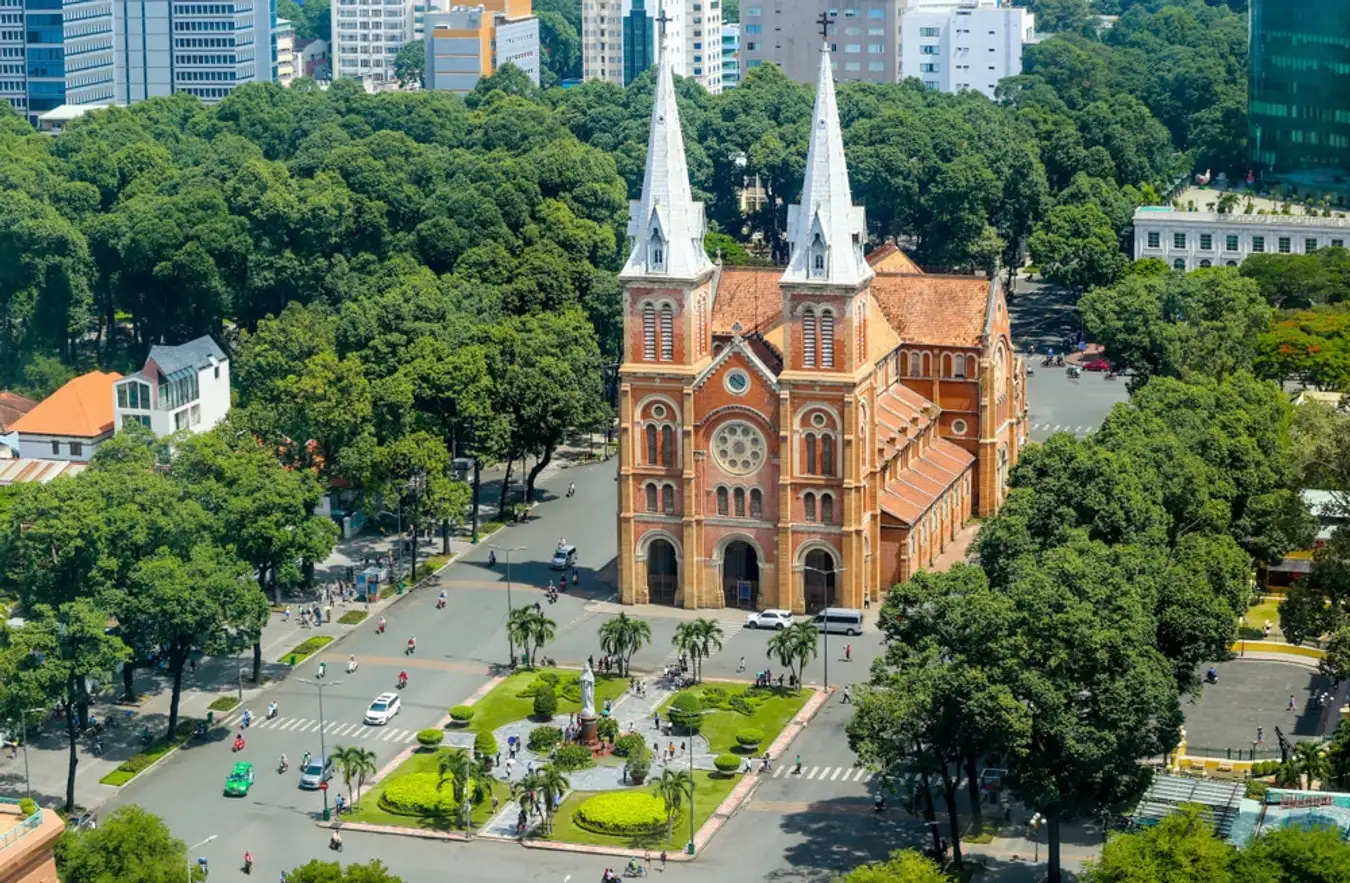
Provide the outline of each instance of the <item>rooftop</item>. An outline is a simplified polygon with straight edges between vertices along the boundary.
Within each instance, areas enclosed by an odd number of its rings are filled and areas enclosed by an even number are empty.
[[[981,346],[986,323],[991,281],[985,277],[879,273],[872,282],[871,292],[885,317],[905,343],[974,348]]]
[[[13,423],[37,406],[37,402],[24,396],[8,391],[0,391],[0,433],[8,432]]]
[[[113,383],[122,377],[121,373],[93,371],[68,382],[15,422],[9,429],[23,434],[58,436],[80,438],[95,438],[111,431],[113,427]]]
[[[1138,208],[1134,214],[1135,222],[1145,221],[1173,223],[1206,224],[1213,225],[1217,224],[1247,226],[1291,226],[1330,229],[1350,229],[1350,217],[1327,217],[1308,215],[1222,213],[1207,211],[1180,211],[1166,206],[1145,206]]]
[[[208,334],[196,339],[174,346],[156,345],[152,346],[148,356],[148,361],[152,361],[166,377],[188,368],[200,370],[216,363],[228,361],[224,352]]]
[[[31,458],[20,458],[9,460],[0,460],[0,487],[20,483],[46,483],[62,475],[74,476],[85,470],[88,464],[78,462],[50,460]]]

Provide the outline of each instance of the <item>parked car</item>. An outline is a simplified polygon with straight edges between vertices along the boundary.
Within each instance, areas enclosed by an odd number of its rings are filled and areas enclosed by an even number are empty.
[[[1084,370],[1091,372],[1110,372],[1111,368],[1108,360],[1100,358],[1086,362],[1083,366]]]
[[[254,765],[249,762],[236,762],[224,783],[224,796],[247,796],[254,781]]]
[[[764,628],[768,629],[781,630],[792,623],[792,615],[790,611],[781,609],[768,609],[755,613],[750,614],[747,618],[746,627],[752,629]]]
[[[377,696],[371,704],[364,716],[364,723],[371,725],[385,725],[401,710],[401,703],[399,697],[394,692],[386,692]]]

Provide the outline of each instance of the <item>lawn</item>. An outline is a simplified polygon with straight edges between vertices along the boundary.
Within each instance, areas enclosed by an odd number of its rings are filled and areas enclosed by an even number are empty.
[[[475,714],[469,724],[475,730],[494,730],[511,722],[531,717],[533,713],[533,696],[519,696],[541,672],[552,671],[565,681],[580,674],[575,669],[538,669],[518,671],[509,676],[474,705]],[[602,708],[606,699],[618,699],[627,690],[628,678],[616,675],[596,674],[595,701],[597,708]],[[556,726],[560,717],[565,724],[569,714],[581,711],[579,702],[568,700],[558,691],[558,711],[553,719]]]
[[[297,666],[310,656],[320,651],[335,639],[331,636],[323,635],[317,635],[309,638],[288,652],[282,655],[277,661],[281,663],[288,663]]]
[[[442,831],[463,830],[463,816],[457,814],[454,818],[442,817],[401,815],[388,812],[380,806],[379,799],[387,783],[402,775],[437,771],[439,756],[450,749],[435,752],[417,751],[381,782],[361,792],[359,807],[341,816],[345,821]],[[470,821],[475,829],[487,823],[492,815],[492,804],[490,797],[474,807]],[[492,791],[503,806],[510,798],[510,788],[505,782],[490,778]],[[340,782],[339,776],[333,783],[336,788]],[[346,790],[342,785],[344,796]]]
[[[236,696],[222,696],[212,701],[208,706],[209,710],[224,712],[229,711],[236,707],[240,701]]]
[[[1257,640],[1263,638],[1263,627],[1266,620],[1270,621],[1273,628],[1278,629],[1280,620],[1278,609],[1279,600],[1271,598],[1270,600],[1261,600],[1251,606],[1246,613],[1247,626],[1240,629],[1240,637],[1250,640]]]
[[[662,837],[640,838],[598,834],[577,826],[571,819],[579,804],[597,792],[575,792],[564,800],[555,817],[553,830],[547,839],[572,843],[628,848],[650,848],[657,850],[664,848],[671,851],[682,850],[689,839],[689,814],[687,806],[678,813],[673,825],[673,836],[668,842]],[[735,774],[724,777],[720,774],[695,770],[694,824],[696,830],[703,825],[739,782],[740,776]]]
[[[359,610],[351,610],[342,614],[338,619],[339,624],[350,625],[355,625],[360,623],[369,616],[365,611]]]
[[[748,716],[733,710],[714,709],[705,712],[700,732],[707,739],[713,754],[737,753],[736,733],[745,728],[756,728],[762,730],[764,736],[757,753],[767,750],[787,723],[798,713],[815,691],[808,689],[794,691],[777,691],[754,707],[753,714]],[[705,687],[719,687],[726,690],[730,685],[699,685],[681,692],[700,694]],[[664,719],[673,700],[673,696],[660,708]]]
[[[195,721],[190,719],[182,719],[178,723],[174,738],[170,739],[158,739],[150,744],[146,750],[131,757],[100,779],[101,784],[121,787],[165,755],[185,743],[193,734],[195,727]]]

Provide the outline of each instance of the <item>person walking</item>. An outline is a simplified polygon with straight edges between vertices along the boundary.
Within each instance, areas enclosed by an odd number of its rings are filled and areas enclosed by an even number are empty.
[[[667,860],[667,852],[663,849],[660,855],[661,869],[662,873],[666,870]]]
[[[845,644],[845,662],[851,662],[851,644]]]
[[[1296,706],[1296,702],[1294,694],[1290,694],[1287,705],[1287,711],[1292,712],[1294,711]]]
[[[841,704],[852,704],[851,689],[851,685],[845,685],[842,692]]]

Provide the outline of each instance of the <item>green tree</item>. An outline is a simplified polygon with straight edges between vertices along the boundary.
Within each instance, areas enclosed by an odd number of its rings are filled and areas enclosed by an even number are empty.
[[[403,883],[402,878],[392,874],[377,858],[366,864],[352,863],[344,866],[338,862],[324,862],[315,859],[287,873],[287,879],[293,883]],[[317,0],[308,0],[312,3]]]
[[[701,616],[693,621],[695,633],[695,644],[697,648],[697,678],[702,681],[702,661],[722,649],[725,633],[722,627],[716,620]]]
[[[329,758],[348,789],[348,801],[354,804],[359,801],[361,788],[366,780],[374,776],[377,771],[377,757],[373,751],[357,746],[344,747],[339,745],[330,749]]]
[[[1326,827],[1308,829],[1297,826],[1272,829],[1254,840],[1239,852],[1233,867],[1233,876],[1237,883],[1281,883],[1285,881],[1327,881],[1331,883],[1343,883],[1350,878],[1350,844],[1345,843],[1339,831]]]
[[[652,643],[651,625],[644,620],[629,617],[621,611],[617,616],[605,621],[598,630],[601,650],[606,654],[620,659],[619,675],[628,673],[633,655],[644,646]]]
[[[425,41],[420,39],[408,42],[399,49],[394,61],[394,76],[405,89],[414,84],[425,89]]]
[[[481,800],[489,792],[488,776],[484,762],[464,749],[452,749],[441,754],[438,760],[438,788],[443,787],[447,782],[451,784],[453,797],[462,808],[465,830],[470,829],[472,805]]]
[[[668,768],[663,769],[661,775],[653,784],[653,793],[663,801],[667,819],[667,841],[673,840],[673,825],[686,800],[692,801],[695,785],[690,773],[685,770],[676,771]]]
[[[531,606],[513,608],[508,619],[508,628],[515,642],[526,649],[528,667],[533,669],[538,651],[548,642],[556,637],[557,623]]]
[[[788,669],[799,684],[806,664],[818,655],[819,641],[819,632],[810,621],[798,621],[774,633],[768,641],[766,655]]]
[[[1120,249],[1117,236],[1107,216],[1095,205],[1056,205],[1032,234],[1029,241],[1032,260],[1046,278],[1071,288],[1082,290],[1115,283],[1125,270],[1127,259]]]
[[[206,878],[203,870],[190,860],[185,842],[174,837],[163,819],[135,805],[116,809],[100,819],[98,825],[69,832],[55,843],[54,852],[61,879],[70,883],[107,883],[114,880],[134,880],[146,883],[177,883],[186,877],[199,883]]]
[[[377,456],[378,487],[386,506],[397,505],[414,540],[432,521],[460,522],[467,509],[470,499],[470,488],[463,482],[454,480],[450,474],[450,455],[443,441],[424,431],[404,436],[381,448]]]
[[[566,775],[552,764],[544,764],[536,772],[541,797],[544,805],[545,827],[545,833],[551,832],[554,813],[560,798],[570,790],[571,784]]]
[[[949,879],[936,864],[926,857],[912,850],[897,850],[892,852],[887,860],[867,863],[856,868],[839,878],[840,883],[944,883]]]
[[[1100,859],[1090,864],[1081,877],[1084,883],[1129,883],[1140,880],[1164,880],[1176,883],[1228,883],[1235,879],[1232,872],[1235,850],[1216,835],[1211,818],[1205,809],[1195,804],[1184,804],[1156,825],[1111,838],[1104,848]]]

